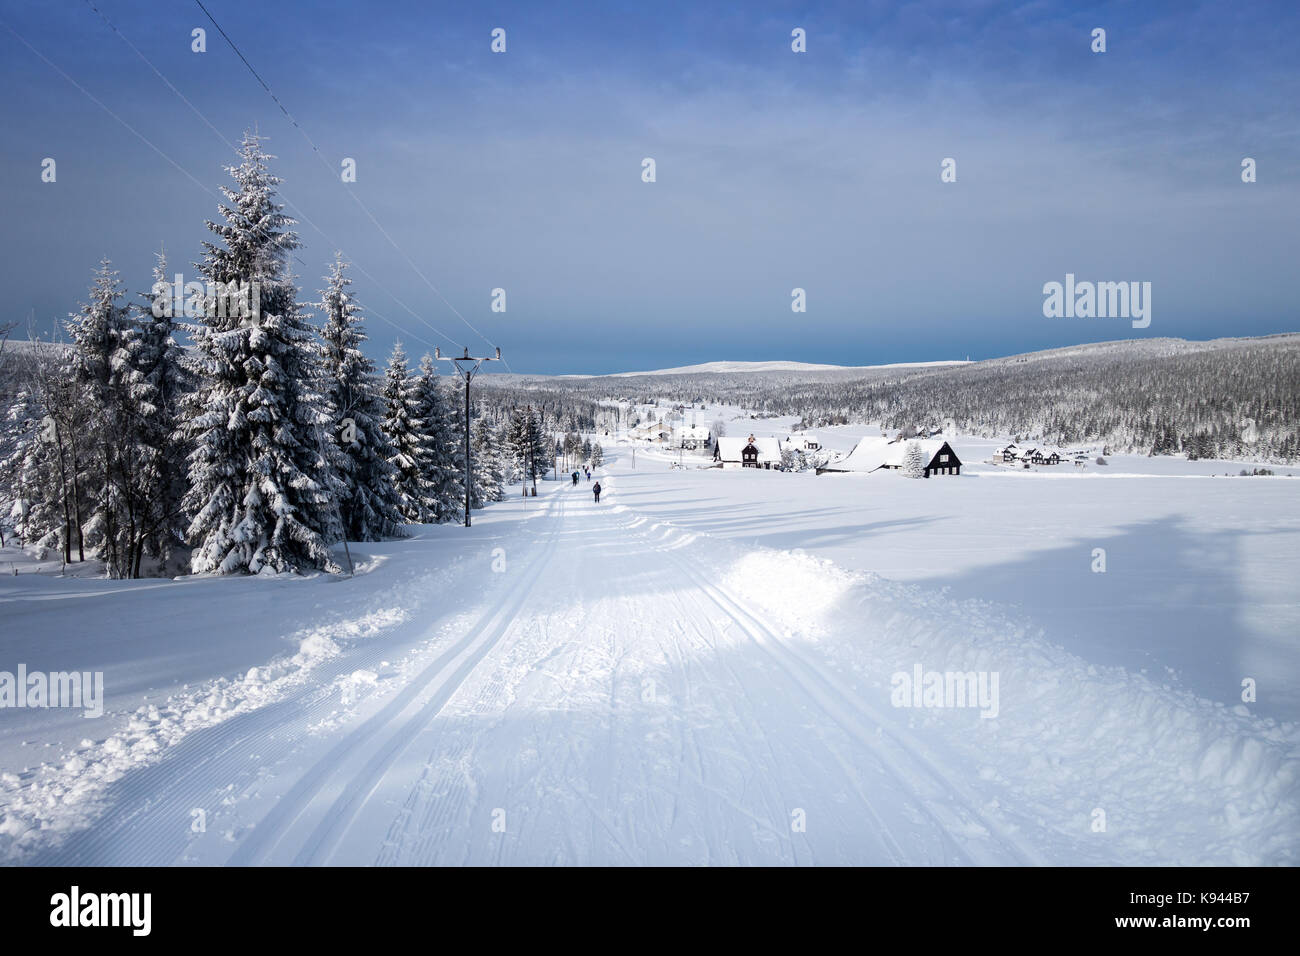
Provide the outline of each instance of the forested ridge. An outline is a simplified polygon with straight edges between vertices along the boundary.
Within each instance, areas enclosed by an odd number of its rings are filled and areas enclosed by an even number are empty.
[[[532,386],[557,400],[653,403],[728,403],[766,415],[798,416],[806,429],[846,423],[875,423],[889,429],[938,426],[980,436],[1002,436],[1054,444],[1105,443],[1112,451],[1285,461],[1300,459],[1300,335],[1287,335],[1194,342],[1172,339],[1124,341],[1064,348],[968,364],[933,367],[804,372],[722,373],[520,380],[514,387]]]

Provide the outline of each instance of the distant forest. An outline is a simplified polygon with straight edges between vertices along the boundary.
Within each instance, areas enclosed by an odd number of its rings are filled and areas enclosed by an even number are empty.
[[[519,379],[506,389],[517,402],[529,390],[545,395],[550,408],[569,407],[574,418],[591,420],[594,400],[648,403],[727,403],[768,415],[799,415],[801,429],[852,423],[877,424],[889,430],[938,426],[985,437],[1000,436],[1060,445],[1103,442],[1112,453],[1183,454],[1193,458],[1245,458],[1279,463],[1300,460],[1300,334],[1206,342],[1154,339],[1086,345],[964,365],[825,372],[724,373],[619,377]]]

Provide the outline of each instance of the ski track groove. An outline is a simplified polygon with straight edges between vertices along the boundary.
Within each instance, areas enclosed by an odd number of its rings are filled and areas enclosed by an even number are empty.
[[[326,786],[336,775],[342,762],[390,727],[395,728],[362,769],[361,776],[353,779],[328,809],[292,862],[296,865],[316,863],[342,839],[340,824],[344,830],[355,818],[356,812],[378,785],[385,771],[425,724],[432,720],[483,659],[508,631],[557,545],[559,523],[552,525],[540,555],[535,555],[524,582],[512,588],[507,602],[489,611],[474,627],[443,652],[381,710],[345,736],[277,802],[276,807],[257,824],[229,860],[231,865],[255,864],[272,852],[296,821],[316,805]],[[425,692],[433,695],[410,717],[401,717]],[[435,683],[436,679],[462,656],[466,658],[446,679]],[[563,499],[556,499],[560,517],[563,513]]]
[[[933,794],[927,799],[919,793],[913,777],[903,772],[896,758],[884,751],[856,718],[864,718],[873,724],[937,783],[943,791],[939,796],[952,798],[972,818],[1016,855],[1021,865],[1047,865],[1047,861],[1001,824],[992,820],[975,806],[975,798],[940,769],[915,737],[901,728],[889,726],[874,710],[843,689],[830,675],[790,648],[762,622],[743,609],[743,603],[720,586],[709,583],[709,571],[692,558],[679,556],[680,548],[652,546],[695,578],[701,591],[740,626],[757,646],[764,650],[819,708],[847,733],[867,746],[889,769],[893,777],[917,798],[916,802],[950,839],[953,825],[938,816]],[[974,858],[964,846],[958,846],[961,854],[976,863],[997,863],[996,859]]]

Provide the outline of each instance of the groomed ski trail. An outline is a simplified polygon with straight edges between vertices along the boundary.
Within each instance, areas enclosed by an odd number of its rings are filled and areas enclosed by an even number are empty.
[[[122,781],[101,820],[38,862],[293,864],[1019,864],[1044,862],[1012,826],[991,817],[902,727],[871,710],[811,655],[791,646],[717,582],[692,552],[708,541],[665,542],[647,522],[607,501],[595,506],[588,485],[549,487],[537,501],[545,510],[503,541],[509,569],[470,625],[430,650],[428,662],[372,711],[320,737],[307,734],[313,690],[194,735]],[[187,832],[192,807],[208,807],[208,835]]]

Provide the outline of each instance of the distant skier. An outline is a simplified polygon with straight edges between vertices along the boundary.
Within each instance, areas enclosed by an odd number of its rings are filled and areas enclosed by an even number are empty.
[[[578,485],[578,472],[574,471],[572,474],[572,481],[574,486]]]
[[[591,480],[591,473],[589,469],[584,469],[587,481],[590,482]]]
[[[600,503],[601,486],[598,480],[593,487],[594,497],[595,503]]]

